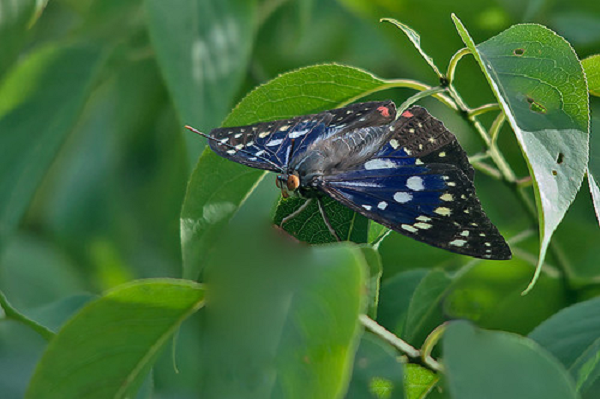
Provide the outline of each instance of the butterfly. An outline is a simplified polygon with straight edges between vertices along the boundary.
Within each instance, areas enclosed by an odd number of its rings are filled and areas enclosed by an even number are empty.
[[[283,220],[282,224],[299,213],[313,200],[317,200],[321,214],[332,235],[338,237],[329,223],[320,199],[328,196],[356,212],[388,228],[417,240],[452,252],[485,259],[505,260],[511,258],[511,252],[505,240],[486,215],[476,195],[473,182],[474,170],[468,161],[467,155],[451,132],[425,109],[415,105],[397,116],[396,105],[391,101],[359,103],[314,114],[244,126],[213,129],[208,136],[191,127],[187,128],[208,138],[210,147],[215,153],[232,161],[252,167],[277,173],[276,182],[284,197],[299,196],[307,199],[303,206]]]

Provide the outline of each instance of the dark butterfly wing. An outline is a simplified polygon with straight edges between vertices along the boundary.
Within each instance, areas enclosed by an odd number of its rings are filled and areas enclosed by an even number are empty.
[[[476,195],[472,180],[474,172],[468,161],[466,153],[461,148],[453,134],[421,107],[414,107],[403,113],[393,125],[389,140],[375,156],[357,168],[323,177],[320,188],[323,192],[359,213],[387,227],[418,240],[454,252],[486,259],[510,259],[510,250],[504,239],[485,214]]]
[[[434,163],[441,163],[454,165],[459,169],[472,181],[474,176],[474,171],[468,160],[467,156],[454,135],[446,129],[442,122],[430,115],[426,109],[418,106],[414,106],[404,112],[391,127],[392,131],[389,140],[373,158],[389,158],[397,160],[404,159],[410,164],[420,165]]]
[[[382,125],[387,124],[394,120],[396,113],[394,102],[389,101],[352,104],[346,107],[327,111],[318,114],[308,115],[287,119],[236,127],[212,129],[211,134],[210,146],[218,155],[239,163],[256,168],[274,171],[282,171],[288,165],[292,150],[297,155],[303,153],[316,138],[328,136],[344,130],[355,129],[365,126]]]
[[[472,183],[464,173],[452,165],[442,164],[433,164],[421,166],[399,165],[382,169],[352,171],[325,177],[321,184],[320,189],[331,197],[357,212],[389,228],[422,242],[454,252],[486,259],[509,259],[511,255],[510,250],[504,239],[485,214],[477,197]]]

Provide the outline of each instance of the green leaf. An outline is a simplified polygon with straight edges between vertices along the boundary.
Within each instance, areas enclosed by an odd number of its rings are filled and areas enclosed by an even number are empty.
[[[100,48],[87,44],[67,47],[49,46],[36,51],[13,69],[0,87],[0,131],[5,133],[0,136],[0,249],[18,224],[27,208],[31,199],[68,134],[72,129],[97,78],[104,60],[103,53]]]
[[[135,281],[112,290],[99,299],[88,304],[67,323],[50,343],[37,367],[27,392],[26,398],[124,398],[133,396],[152,365],[159,351],[181,323],[204,304],[204,287],[191,281],[164,279]]]
[[[423,278],[428,274],[428,270],[422,269],[416,269],[397,274],[383,281],[379,296],[377,322],[385,328],[399,336],[403,336],[404,327],[409,308],[410,301],[417,287]]]
[[[498,399],[513,398],[542,399],[561,399],[578,398],[573,382],[564,368],[547,352],[529,339],[505,332],[481,330],[463,321],[450,323],[443,337],[444,362],[446,373],[447,385],[453,398],[469,399],[474,398]]]
[[[593,203],[596,217],[600,225],[600,189],[598,184],[598,180],[588,170],[588,179],[589,187],[592,198]]]
[[[409,363],[405,365],[405,382],[407,397],[409,399],[417,399],[426,398],[428,393],[430,393],[439,381],[439,376],[438,376],[430,370],[418,365]]]
[[[312,113],[340,106],[353,101],[367,94],[387,87],[385,82],[368,73],[355,68],[337,65],[321,65],[303,68],[284,74],[257,88],[247,95],[234,109],[224,122],[224,126],[242,125]],[[208,153],[203,154],[190,178],[181,216],[181,230],[184,265],[184,275],[189,278],[196,278],[201,267],[200,262],[205,259],[213,238],[218,235],[227,222],[252,191],[264,173],[221,158],[207,149]],[[367,220],[352,213],[344,213],[347,217],[341,224],[351,227],[353,219],[365,224]],[[352,228],[350,238],[359,242],[365,242],[362,229]],[[332,205],[336,216],[342,212],[336,205]],[[322,242],[332,240],[322,235]],[[218,223],[213,222],[216,210]],[[314,230],[322,230],[318,227]]]
[[[600,96],[600,54],[596,54],[586,58],[581,61],[584,70],[587,78],[588,87],[589,93],[595,96]]]
[[[321,199],[325,213],[332,227],[340,239],[363,243],[367,241],[369,220],[332,199],[326,197]],[[333,242],[338,240],[330,233],[319,211],[317,201],[313,200],[301,213],[283,224],[282,228],[302,241],[314,244]],[[298,198],[280,199],[274,218],[274,223],[280,226],[283,219],[297,210],[304,204],[306,200]]]
[[[403,336],[404,339],[415,346],[420,347],[429,333],[444,321],[443,310],[440,303],[452,284],[452,280],[447,273],[441,270],[434,269],[421,280],[414,292],[409,305]]]
[[[368,300],[368,306],[367,315],[374,320],[376,318],[379,300],[380,286],[380,282],[383,270],[382,265],[381,258],[377,250],[369,245],[364,244],[359,246],[361,250],[369,269],[368,292],[369,299]]]
[[[225,116],[232,105],[248,68],[255,30],[256,16],[256,0],[180,0],[167,2],[160,0],[145,0],[145,6],[148,17],[148,28],[157,58],[182,123],[192,125],[201,130],[207,130],[217,126]],[[185,135],[190,163],[195,163],[204,143],[187,131]]]
[[[190,279],[197,279],[200,272],[204,267],[204,263],[221,230],[225,227],[233,214],[241,205],[255,186],[265,174],[263,171],[244,167],[222,158],[207,149],[201,156],[196,167],[191,176],[188,186],[180,218],[180,223],[183,261],[183,277]]]
[[[199,376],[202,397],[224,398],[229,397],[258,398],[281,397],[314,398],[336,398],[343,394],[347,386],[354,356],[361,330],[357,321],[366,304],[366,265],[359,249],[348,243],[320,246],[309,246],[291,240],[265,224],[255,223],[254,209],[243,208],[246,217],[236,217],[218,244],[205,273],[207,283],[211,288],[211,303],[206,309],[205,338],[204,346],[207,350],[207,357]]]
[[[433,60],[430,56],[425,53],[421,46],[420,37],[418,33],[407,25],[403,24],[396,20],[391,18],[384,18],[380,20],[382,21],[389,22],[397,27],[403,31],[427,63],[440,79],[443,77]]]
[[[525,156],[534,182],[540,229],[540,249],[538,265],[535,276],[527,290],[531,289],[540,272],[552,234],[560,223],[580,187],[588,163],[589,115],[587,89],[583,69],[573,49],[564,39],[545,27],[531,24],[514,26],[494,37],[476,46],[459,19],[453,15],[454,22],[463,41],[474,55],[509,121]]]
[[[562,310],[541,324],[529,334],[529,337],[538,343],[550,352],[567,368],[577,385],[578,390],[583,393],[600,377],[600,298],[596,298],[572,306]]]
[[[2,50],[0,53],[0,78],[8,68],[17,58],[28,37],[27,27],[29,22],[35,14],[36,10],[36,0],[22,0],[17,2],[10,0],[0,0],[0,43],[2,43]]]
[[[394,349],[388,344],[371,334],[364,334],[360,342],[354,361],[354,367],[351,381],[345,399],[404,399],[403,366]]]

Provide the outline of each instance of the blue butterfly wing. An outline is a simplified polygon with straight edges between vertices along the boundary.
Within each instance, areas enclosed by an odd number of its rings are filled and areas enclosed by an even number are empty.
[[[511,255],[510,250],[504,239],[485,214],[477,197],[472,183],[464,173],[453,165],[441,164],[434,164],[419,166],[399,163],[394,167],[391,160],[387,168],[350,171],[324,177],[319,188],[334,199],[357,212],[391,229],[425,243],[461,254],[487,259],[509,259]]]
[[[329,136],[344,130],[355,129],[365,126],[370,126],[387,124],[394,120],[396,113],[394,102],[389,101],[352,104],[346,107],[331,110],[316,114],[243,126],[213,129],[210,134],[211,138],[209,145],[214,152],[223,157],[251,167],[278,172],[284,170],[289,163],[291,155],[302,156],[316,139]]]

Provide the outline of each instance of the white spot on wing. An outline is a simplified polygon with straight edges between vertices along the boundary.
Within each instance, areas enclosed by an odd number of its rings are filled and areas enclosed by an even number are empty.
[[[401,203],[406,203],[412,200],[413,197],[411,193],[405,192],[396,192],[393,197],[396,202]]]
[[[423,222],[427,222],[431,221],[431,217],[430,219],[429,217],[422,215],[419,216],[415,219]]]
[[[265,131],[262,132],[258,134],[259,138],[263,138],[267,137],[270,133],[271,132]]]
[[[467,242],[466,240],[458,239],[452,241],[448,244],[453,245],[459,247],[463,247]]]
[[[366,170],[387,169],[398,167],[395,163],[388,159],[373,159],[368,161],[363,165]]]
[[[410,189],[414,191],[419,191],[424,190],[423,179],[419,176],[412,176],[406,180],[406,186]]]
[[[424,230],[431,228],[432,226],[431,224],[422,222],[417,222],[419,223],[415,223],[414,226],[420,229],[426,229]]]
[[[445,207],[439,207],[435,209],[434,212],[442,216],[450,216],[451,212],[451,211],[449,208]]]
[[[440,198],[441,200],[449,202],[449,201],[453,201],[453,195],[449,193],[446,193],[440,196]]]
[[[402,224],[401,226],[403,229],[413,233],[419,231],[414,226],[406,224]]]
[[[379,209],[384,210],[387,208],[388,204],[388,203],[384,201],[380,201],[382,202],[379,202],[378,207]]]
[[[271,141],[267,144],[265,145],[268,146],[276,146],[282,143],[283,141],[283,139],[276,139]]]
[[[308,129],[303,129],[305,130],[301,130],[294,132],[290,133],[289,136],[292,140],[293,139],[300,137],[304,135],[308,132]]]
[[[363,208],[370,211],[372,208],[372,206],[368,205],[362,205]]]
[[[464,237],[468,237],[470,233],[468,230],[463,230],[465,231],[462,231],[460,235]]]
[[[390,145],[393,149],[397,149],[399,146],[399,144],[397,140],[395,139],[391,139],[389,143]]]

